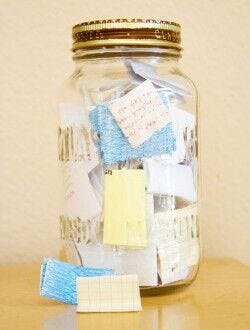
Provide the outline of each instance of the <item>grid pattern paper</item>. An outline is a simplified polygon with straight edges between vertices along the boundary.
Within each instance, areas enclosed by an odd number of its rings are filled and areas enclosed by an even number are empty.
[[[142,311],[139,288],[138,275],[122,275],[120,276],[107,276],[87,278],[77,278],[77,301],[78,305],[77,310],[79,312],[119,312]]]

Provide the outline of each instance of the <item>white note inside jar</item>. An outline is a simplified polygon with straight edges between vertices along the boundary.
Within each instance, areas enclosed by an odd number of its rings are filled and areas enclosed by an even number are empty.
[[[63,174],[64,206],[63,214],[67,217],[73,219],[78,218],[83,219],[92,219],[100,215],[102,210],[102,207],[95,194],[87,173],[86,164],[83,160],[78,162],[66,162],[63,166]]]

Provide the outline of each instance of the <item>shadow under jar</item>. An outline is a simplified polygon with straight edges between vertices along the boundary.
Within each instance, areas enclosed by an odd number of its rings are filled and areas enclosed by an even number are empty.
[[[60,219],[60,228],[63,247],[68,261],[82,266],[114,269],[117,274],[138,274],[140,287],[144,289],[158,288],[190,283],[196,275],[200,258],[200,250],[198,220],[198,143],[197,136],[198,100],[197,91],[191,79],[179,69],[179,60],[181,56],[180,35],[180,25],[174,22],[133,19],[121,19],[86,22],[73,27],[73,59],[75,63],[75,70],[62,86],[59,105],[59,128],[58,145],[59,157],[62,174],[62,207]]]

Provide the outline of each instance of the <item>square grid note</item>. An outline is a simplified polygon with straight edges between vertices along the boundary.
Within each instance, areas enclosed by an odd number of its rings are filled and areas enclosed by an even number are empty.
[[[78,304],[77,311],[80,312],[119,312],[140,311],[142,310],[140,296],[138,279],[137,275],[119,275],[115,276],[87,277],[81,277],[77,278],[77,300]]]

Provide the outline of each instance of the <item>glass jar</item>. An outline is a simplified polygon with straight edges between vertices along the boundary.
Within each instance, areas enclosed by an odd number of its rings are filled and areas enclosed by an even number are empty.
[[[73,59],[75,63],[75,70],[62,87],[59,108],[60,121],[58,146],[60,165],[62,169],[62,207],[60,219],[60,228],[64,251],[69,262],[89,267],[114,269],[117,274],[138,274],[140,287],[145,289],[191,283],[196,274],[200,258],[199,232],[197,211],[198,179],[198,147],[197,136],[198,100],[197,91],[191,79],[179,69],[179,60],[181,56],[180,35],[180,25],[172,22],[151,20],[123,19],[86,22],[73,27]]]

